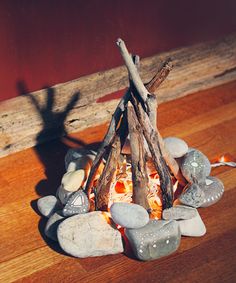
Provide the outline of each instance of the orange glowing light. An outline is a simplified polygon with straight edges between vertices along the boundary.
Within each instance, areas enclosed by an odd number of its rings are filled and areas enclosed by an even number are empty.
[[[226,159],[224,155],[219,158],[219,162],[226,162]]]

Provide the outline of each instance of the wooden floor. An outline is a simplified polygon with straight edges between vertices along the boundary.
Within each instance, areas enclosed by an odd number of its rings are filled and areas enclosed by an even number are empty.
[[[236,282],[236,169],[228,167],[212,169],[212,175],[217,176],[225,183],[225,193],[221,201],[211,207],[198,209],[207,228],[207,234],[203,237],[197,238],[183,237],[180,247],[176,253],[165,258],[149,262],[141,262],[122,254],[95,258],[77,259],[64,255],[56,243],[46,239],[42,233],[46,222],[37,214],[35,200],[42,196],[55,193],[64,169],[63,157],[69,146],[66,140],[61,141],[54,141],[45,145],[23,151],[19,153],[0,159],[0,188],[1,192],[0,207],[0,235],[1,239],[0,252],[0,282],[10,282],[14,281],[23,282]],[[177,136],[183,138],[192,147],[200,149],[212,160],[218,156],[225,154],[231,155],[233,160],[236,156],[236,81],[210,90],[197,93],[181,99],[164,104],[159,107],[159,128],[163,136]],[[105,125],[72,135],[77,139],[79,144],[88,144],[94,147],[102,138],[106,129]]]

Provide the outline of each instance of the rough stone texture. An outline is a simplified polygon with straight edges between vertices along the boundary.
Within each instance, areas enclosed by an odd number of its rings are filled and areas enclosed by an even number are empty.
[[[210,163],[208,159],[204,154],[199,151],[194,149],[190,149],[181,159],[180,166],[182,173],[186,179],[190,182],[194,182],[196,180],[200,183],[204,183],[207,176],[209,176],[209,175],[211,171],[211,167]]]
[[[168,221],[164,220],[150,220],[148,224],[142,228],[136,229],[125,229],[125,233],[131,245],[133,251],[136,257],[141,260],[146,261],[160,258],[168,255],[172,253],[178,249],[180,242],[181,236],[178,224],[175,220]]]
[[[114,222],[119,225],[126,228],[139,228],[145,226],[149,221],[149,216],[146,210],[141,206],[136,204],[128,203],[116,202],[118,203],[113,203],[110,209],[111,216]]]
[[[133,251],[135,255],[138,259],[146,261],[163,257],[168,255],[174,252],[178,249],[180,242],[181,237],[180,230],[178,224],[175,220],[168,221],[164,220],[159,220],[151,219],[147,225],[141,228],[137,229],[125,229],[125,233],[131,245]]]
[[[177,205],[170,208],[163,210],[163,211],[162,215],[163,219],[168,220],[183,220],[190,219],[196,216],[197,214],[196,209],[194,208],[182,205]]]
[[[49,219],[45,227],[45,229],[44,231],[46,236],[51,239],[55,241],[57,241],[57,231],[58,225],[66,218],[63,215],[61,210],[56,212],[49,218]]]
[[[49,218],[52,214],[61,208],[60,202],[58,200],[55,196],[51,195],[43,197],[39,199],[38,198],[37,205],[38,209],[42,215]]]
[[[204,191],[202,190],[198,184],[192,183],[194,184],[191,184],[187,185],[182,193],[179,198],[180,202],[185,205],[197,208],[201,206],[203,204],[205,197]]]
[[[96,211],[85,214],[76,215],[69,218],[62,222],[59,226],[57,232],[58,240],[61,247],[65,252],[73,256],[81,258],[98,256],[121,253],[123,252],[123,248],[122,239],[120,232],[114,227],[107,223],[106,218],[101,211]]]
[[[205,197],[202,205],[200,206],[203,207],[207,207],[214,204],[220,200],[223,195],[224,191],[224,186],[222,182],[218,178],[209,176],[206,180],[206,184],[201,184],[200,186],[205,195]]]
[[[197,214],[194,218],[185,220],[179,220],[178,223],[180,228],[181,234],[181,235],[186,236],[198,237],[203,236],[206,232],[206,228],[197,210],[198,209],[195,209]]]
[[[83,214],[88,212],[90,207],[88,198],[87,198],[86,194],[82,191],[77,191],[70,196],[64,208],[63,209],[63,215],[66,216],[70,216],[76,214]]]
[[[63,185],[60,185],[57,190],[56,195],[63,205],[65,205],[67,202],[70,196],[74,193],[73,191],[69,191],[65,190],[65,189]]]
[[[164,141],[165,146],[173,157],[175,158],[179,158],[186,154],[188,151],[188,147],[187,143],[183,140],[175,137],[168,137],[163,139]]]

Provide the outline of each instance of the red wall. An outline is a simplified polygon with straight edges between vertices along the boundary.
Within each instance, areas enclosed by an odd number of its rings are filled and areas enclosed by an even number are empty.
[[[118,0],[40,0],[36,1],[32,0],[1,0],[0,5],[0,101],[19,95],[17,88],[18,82],[24,81],[30,91],[40,89],[46,85],[49,86],[98,71],[108,69],[123,64],[115,43],[116,37],[121,37],[126,40],[129,49],[144,57],[148,56],[177,47],[220,37],[236,30],[236,1],[232,0],[218,1],[201,0],[195,1],[186,0],[182,1],[167,0],[163,1],[151,0],[144,1]]]

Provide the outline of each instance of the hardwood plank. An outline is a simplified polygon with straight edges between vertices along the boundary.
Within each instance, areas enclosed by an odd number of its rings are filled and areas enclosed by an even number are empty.
[[[5,157],[0,159],[0,233],[1,237],[0,254],[0,282],[95,282],[188,282],[234,282],[236,278],[235,265],[236,243],[235,245],[236,224],[234,220],[236,212],[236,169],[228,167],[216,168],[212,169],[212,175],[219,177],[225,184],[225,193],[221,201],[208,208],[198,209],[207,228],[207,234],[201,238],[182,237],[181,245],[177,252],[165,258],[149,262],[140,262],[123,254],[94,258],[78,259],[63,255],[57,244],[45,238],[39,233],[43,231],[45,224],[45,220],[40,220],[40,216],[34,211],[31,202],[40,196],[54,193],[64,171],[64,156],[71,144],[64,140],[58,140]],[[236,118],[234,113],[236,93],[236,81],[229,84],[195,94],[161,105],[159,109],[159,123],[162,131],[169,135],[173,134],[182,135],[189,145],[201,149],[212,159],[219,154],[229,153],[236,158],[236,150],[235,146],[236,138]],[[74,134],[73,137],[79,139],[81,144],[85,143],[91,145],[101,140],[106,130],[106,123],[101,126],[92,128]],[[173,115],[171,114],[174,108],[180,109]],[[165,121],[163,116],[165,111]],[[192,113],[189,109],[193,109]]]
[[[31,94],[20,96],[1,103],[0,106],[1,119],[0,132],[0,156],[4,156],[9,154],[32,146],[39,142],[43,142],[62,135],[65,131],[69,133],[84,129],[105,122],[109,120],[117,104],[117,99],[110,101],[101,100],[101,98],[108,95],[126,88],[128,84],[128,78],[126,68],[122,66],[113,69],[83,77],[72,81],[57,85],[49,89],[40,90]],[[182,48],[143,59],[140,66],[142,80],[147,81],[153,76],[157,69],[164,60],[169,57],[173,57],[173,62],[175,67],[166,81],[158,90],[159,103],[171,100],[191,93],[197,91],[205,89],[235,80],[236,76],[236,34],[232,34],[222,39],[212,42],[204,43]],[[21,92],[27,92],[27,86],[22,86]]]

